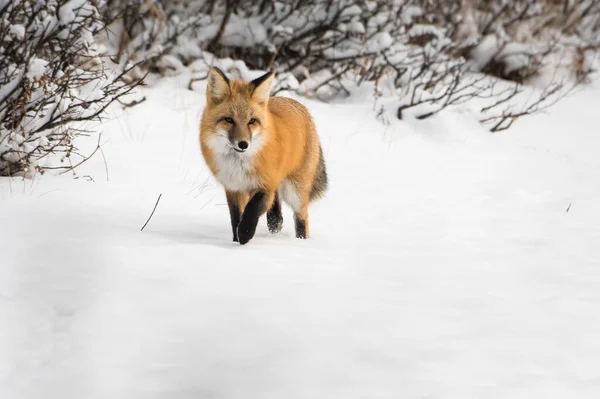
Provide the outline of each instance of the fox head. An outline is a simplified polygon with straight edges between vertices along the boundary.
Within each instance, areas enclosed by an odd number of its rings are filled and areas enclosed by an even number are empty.
[[[207,79],[207,89],[206,93],[207,103],[205,112],[207,129],[215,136],[212,141],[214,149],[220,152],[229,152],[234,151],[241,153],[248,151],[253,152],[259,148],[267,133],[267,105],[269,100],[271,84],[273,79],[273,73],[269,72],[252,81],[236,80],[229,80],[220,69],[213,67],[209,72]]]

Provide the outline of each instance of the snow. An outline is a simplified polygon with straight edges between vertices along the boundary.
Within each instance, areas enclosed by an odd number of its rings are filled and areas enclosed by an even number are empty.
[[[414,19],[423,15],[423,10],[418,6],[413,5],[409,5],[405,7],[403,7],[403,8],[400,16],[403,24],[408,25],[412,24]]]
[[[496,56],[499,59],[505,63],[505,73],[509,73],[516,70],[528,67],[530,63],[531,55],[536,53],[536,52],[532,45],[517,43],[507,43]]]
[[[471,62],[479,69],[489,63],[498,53],[501,49],[503,44],[495,34],[489,34],[482,38],[480,43],[471,51]]]
[[[154,87],[141,88],[147,100],[136,107],[113,111],[113,118],[96,127],[102,134],[103,152],[81,166],[76,175],[38,176],[32,180],[0,178],[0,344],[0,393],[7,398],[387,398],[597,398],[600,394],[600,290],[600,211],[600,169],[597,106],[600,86],[596,83],[551,108],[550,112],[517,122],[510,131],[488,134],[470,115],[446,111],[423,121],[397,121],[390,105],[388,126],[376,121],[371,88],[362,87],[364,98],[330,104],[302,99],[314,115],[321,136],[331,182],[329,195],[310,208],[312,239],[296,240],[290,210],[285,207],[283,232],[271,237],[262,218],[256,237],[245,247],[232,242],[225,197],[206,169],[198,148],[198,123],[204,102],[204,83],[196,84],[197,93],[186,90],[189,76],[165,78]],[[140,232],[160,193],[164,194],[145,231]],[[92,137],[79,150],[90,154],[98,138]]]
[[[353,33],[361,34],[365,34],[366,30],[362,22],[358,21],[354,21],[349,24],[346,28],[347,31]]]
[[[347,17],[357,17],[361,15],[363,11],[362,10],[359,5],[353,4],[355,5],[348,6],[343,10],[342,15],[346,16]]]
[[[382,51],[390,47],[393,43],[393,38],[386,32],[380,32],[375,34],[374,34],[372,38],[368,41],[365,47],[372,51]]]
[[[15,36],[17,40],[22,40],[25,36],[25,29],[24,25],[20,24],[10,24],[8,28],[10,33],[14,35],[16,35]]]
[[[48,61],[38,58],[32,58],[29,63],[26,76],[30,79],[39,79],[44,75],[46,66],[48,65]]]
[[[246,47],[250,47],[260,45],[267,41],[267,32],[265,27],[262,23],[259,18],[254,17],[250,18],[241,18],[235,14],[230,15],[230,21],[226,26],[221,42],[229,46]],[[220,20],[219,24],[213,23],[199,29],[199,37],[211,38],[215,36],[219,28]]]
[[[84,7],[86,2],[85,0],[70,0],[63,4],[62,4],[58,10],[59,22],[60,26],[66,26],[73,22],[76,18],[80,8]],[[89,12],[89,8],[87,11]]]
[[[437,37],[439,39],[443,38],[444,36],[443,32],[437,27],[432,25],[418,24],[414,24],[410,29],[407,34],[411,37],[429,35]]]

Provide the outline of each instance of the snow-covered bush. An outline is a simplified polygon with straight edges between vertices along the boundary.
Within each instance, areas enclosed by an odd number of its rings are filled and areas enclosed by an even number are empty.
[[[111,17],[122,16],[112,29],[114,47],[123,54],[145,62],[145,70],[166,73],[176,73],[190,64],[197,78],[206,77],[205,71],[216,62],[234,76],[243,70],[233,60],[241,60],[251,69],[275,69],[279,78],[274,90],[293,90],[305,96],[328,100],[340,95],[350,95],[349,85],[369,81],[376,82],[377,92],[386,91],[399,97],[398,117],[402,117],[406,110],[424,105],[416,117],[423,118],[473,97],[496,96],[483,119],[492,121],[496,116],[488,113],[513,101],[505,95],[520,93],[520,84],[536,84],[545,94],[560,95],[567,79],[580,83],[591,71],[593,58],[600,43],[600,0],[335,0],[190,0],[185,2],[170,0],[109,0],[107,11]],[[493,89],[494,84],[486,75],[516,82],[499,94]],[[514,120],[520,112],[501,109],[498,115]],[[473,79],[472,73],[483,74]]]
[[[108,67],[107,60],[103,57],[103,48],[95,42],[94,35],[105,27],[98,8],[103,6],[102,1],[68,0],[27,1],[23,0],[0,0],[0,175],[30,174],[37,171],[42,172],[47,168],[66,169],[74,167],[84,156],[78,152],[73,139],[86,131],[73,123],[98,119],[109,104],[133,87],[121,82],[122,73],[128,70],[123,67]],[[44,164],[52,154],[60,156],[61,166],[51,166]],[[73,155],[77,156],[76,163],[70,159]]]
[[[111,21],[105,43],[117,56],[119,60],[122,56],[137,61],[141,69],[152,72],[163,72],[170,69],[177,69],[181,66],[201,57],[203,48],[207,45],[202,40],[200,29],[212,23],[210,1],[138,0],[106,0],[106,5],[102,8],[106,20]]]
[[[121,21],[112,28],[114,47],[138,60],[145,60],[147,70],[176,70],[203,56],[205,50],[220,59],[227,58],[243,60],[251,69],[276,69],[279,74],[288,73],[290,85],[303,95],[325,99],[347,92],[343,81],[378,80],[384,72],[390,74],[395,85],[415,79],[427,72],[434,75],[440,70],[449,69],[441,65],[447,62],[456,63],[447,53],[452,43],[443,27],[432,24],[415,24],[414,20],[422,16],[416,0],[390,2],[386,0],[310,0],[302,1],[280,0],[194,0],[183,2],[164,0],[111,0],[107,10],[111,16],[122,15]],[[417,42],[420,33],[434,35],[433,39],[423,43]]]
[[[463,0],[462,8],[456,21],[458,27],[455,38],[465,57],[469,59],[471,68],[495,76],[520,83],[530,81],[534,83],[541,77],[542,84],[547,84],[546,76],[554,74],[557,67],[562,67],[563,72],[573,72],[576,79],[581,79],[591,72],[591,60],[600,45],[600,0]]]
[[[72,140],[84,131],[76,123],[100,118],[106,107],[139,83],[146,72],[169,74],[191,67],[194,79],[203,79],[208,68],[216,63],[233,76],[248,77],[248,69],[276,69],[278,78],[273,91],[292,90],[302,95],[325,100],[352,93],[350,86],[366,81],[375,82],[375,96],[386,92],[397,97],[397,115],[402,119],[409,109],[418,118],[426,118],[445,108],[475,97],[491,100],[481,108],[481,119],[494,131],[505,129],[521,116],[536,112],[588,78],[600,44],[600,0],[237,0],[0,0],[0,176],[39,171],[50,168],[70,168],[77,164],[70,156],[80,156]],[[515,100],[525,83],[539,87],[540,95],[524,103]],[[50,154],[58,154],[62,164],[57,166],[46,163]],[[498,79],[515,83],[498,85]]]

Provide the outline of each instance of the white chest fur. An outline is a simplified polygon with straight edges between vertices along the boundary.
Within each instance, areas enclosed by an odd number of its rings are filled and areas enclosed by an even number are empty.
[[[217,134],[209,140],[208,144],[214,153],[214,158],[216,169],[216,178],[225,188],[231,191],[250,191],[255,190],[258,186],[258,181],[254,173],[253,161],[255,156],[261,145],[260,140],[254,140],[249,149],[243,153],[235,152],[224,134]]]
[[[252,158],[245,156],[247,154],[228,153],[230,154],[216,154],[215,159],[217,170],[216,179],[227,189],[233,191],[248,191],[256,189],[258,184],[257,180],[252,172]]]

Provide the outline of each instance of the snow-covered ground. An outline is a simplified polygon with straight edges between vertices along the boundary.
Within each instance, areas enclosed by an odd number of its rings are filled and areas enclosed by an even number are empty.
[[[470,115],[447,112],[425,121],[392,121],[388,127],[375,120],[371,98],[336,105],[303,100],[315,116],[324,147],[331,183],[329,195],[311,208],[311,240],[296,240],[289,208],[285,208],[283,233],[271,237],[262,218],[256,238],[244,247],[231,241],[228,211],[222,190],[213,182],[200,156],[197,136],[204,86],[193,93],[174,77],[144,90],[147,102],[121,112],[101,126],[103,150],[77,170],[77,180],[71,174],[27,180],[0,178],[0,397],[8,399],[49,398],[228,398],[525,398],[600,398],[600,87],[597,82],[550,109],[549,113],[521,120],[509,131],[490,135]],[[152,219],[141,233],[159,193],[164,194]]]

